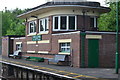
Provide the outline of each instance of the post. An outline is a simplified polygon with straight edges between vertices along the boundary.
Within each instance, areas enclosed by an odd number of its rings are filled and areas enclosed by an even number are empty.
[[[26,80],[29,80],[29,71],[30,70],[26,69]]]
[[[81,67],[85,67],[85,34],[86,36],[85,29],[85,12],[86,14],[85,10],[82,11],[83,15],[83,25],[81,33],[80,32],[81,38]]]
[[[84,68],[85,66],[85,34],[86,36],[85,32],[81,32],[80,35],[81,33],[81,67]]]
[[[118,53],[119,49],[118,47],[119,35],[119,30],[118,25],[119,27],[119,20],[118,22],[119,16],[118,17],[119,13],[118,15],[119,11],[118,8],[119,10],[118,6],[119,8],[119,4],[118,0],[116,0],[116,64],[115,62],[116,74],[120,73],[119,72],[119,51]]]

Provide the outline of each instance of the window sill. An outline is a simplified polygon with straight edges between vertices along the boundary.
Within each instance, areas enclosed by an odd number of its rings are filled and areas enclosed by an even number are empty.
[[[75,30],[52,30],[55,31],[77,31]]]
[[[48,34],[50,32],[48,31],[43,31],[45,32],[41,32],[36,35]]]
[[[70,52],[60,52],[57,54],[61,54],[70,55]]]
[[[37,34],[35,33],[31,33],[26,36],[32,36]]]

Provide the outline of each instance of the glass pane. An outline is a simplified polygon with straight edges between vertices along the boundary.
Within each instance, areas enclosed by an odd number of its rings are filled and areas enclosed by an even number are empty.
[[[40,20],[40,31],[44,31],[44,24],[43,20]]]
[[[75,16],[69,16],[69,29],[75,29]]]
[[[70,43],[67,43],[67,46],[70,46]]]
[[[62,52],[65,52],[65,48],[62,48]]]
[[[65,45],[65,43],[61,43],[61,46],[64,47]]]
[[[45,22],[45,31],[49,30],[48,29],[48,19],[46,17]]]
[[[65,16],[61,16],[61,26],[60,24],[61,28],[62,29],[66,29],[67,28],[66,23],[67,25],[67,17]]]
[[[70,52],[70,48],[67,48],[67,52]]]
[[[33,23],[30,23],[30,33],[33,33],[33,29],[34,25]]]
[[[58,17],[55,17],[55,25],[54,23],[55,29],[58,29]]]
[[[30,27],[30,33],[31,33],[35,32],[33,31],[33,27]]]
[[[99,26],[98,25],[98,21],[97,23],[98,19],[96,17],[96,23],[95,21],[96,25],[95,27]]]
[[[60,43],[60,51],[63,52],[70,52],[70,43]]]
[[[90,27],[94,27],[94,18],[90,18]]]

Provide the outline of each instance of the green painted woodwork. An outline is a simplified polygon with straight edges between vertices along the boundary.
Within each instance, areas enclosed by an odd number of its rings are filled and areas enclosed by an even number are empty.
[[[27,58],[26,59],[26,60],[31,61],[44,62],[44,58],[38,57],[29,57]]]
[[[89,39],[88,42],[88,67],[93,68],[95,68],[99,66],[99,40],[95,39]]]
[[[80,33],[81,37],[81,67],[84,68],[85,66],[85,37],[86,33],[84,32],[82,32]]]

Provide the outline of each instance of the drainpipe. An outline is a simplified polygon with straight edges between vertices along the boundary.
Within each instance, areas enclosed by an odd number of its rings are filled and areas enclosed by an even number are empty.
[[[81,37],[81,67],[85,67],[85,37],[86,33],[84,32],[82,32],[80,33]]]
[[[81,67],[85,67],[85,34],[86,36],[85,29],[85,10],[82,11],[83,15],[83,25],[82,30],[80,34],[81,38]]]
[[[118,47],[120,46],[118,46],[119,36],[119,30],[118,25],[119,27],[119,20],[118,22],[119,18],[119,13],[118,15],[119,11],[119,2],[120,1],[116,0],[116,64],[115,62],[116,74],[120,73],[119,72],[119,51],[118,53],[119,49]]]

